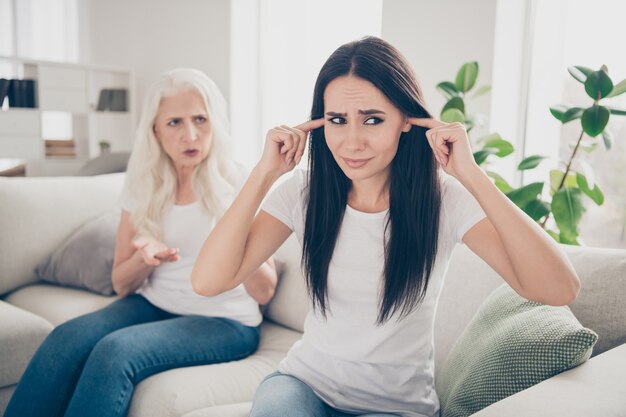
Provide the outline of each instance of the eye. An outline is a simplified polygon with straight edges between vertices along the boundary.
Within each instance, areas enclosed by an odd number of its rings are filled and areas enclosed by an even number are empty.
[[[327,120],[334,124],[345,124],[346,122],[345,118],[341,117],[333,117]]]
[[[173,127],[179,125],[181,121],[181,119],[175,118],[176,119],[171,119],[167,124],[168,126],[172,126]]]
[[[381,119],[377,117],[370,117],[364,121],[364,124],[369,125],[375,125],[379,124],[383,122],[383,119]]]
[[[204,116],[197,116],[194,118],[196,123],[201,124],[206,122],[207,120],[208,119]]]

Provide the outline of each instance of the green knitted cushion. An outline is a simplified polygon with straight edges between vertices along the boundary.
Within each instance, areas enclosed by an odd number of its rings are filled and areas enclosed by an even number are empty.
[[[441,404],[442,417],[461,417],[468,416],[500,400],[586,361],[590,356],[598,337],[596,333],[583,327],[567,307],[555,307],[529,301],[521,297],[507,284],[503,284],[487,297],[451,351],[439,375],[438,392]]]

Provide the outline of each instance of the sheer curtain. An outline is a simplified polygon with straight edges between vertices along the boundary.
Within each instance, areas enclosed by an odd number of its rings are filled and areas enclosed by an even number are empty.
[[[253,7],[247,0],[233,0],[231,10],[232,38],[231,63],[231,115],[237,159],[249,168],[257,161],[261,151],[266,131],[278,124],[296,125],[308,119],[316,76],[327,57],[341,44],[368,35],[381,36],[383,0],[301,0],[296,2],[291,0],[260,0]]]

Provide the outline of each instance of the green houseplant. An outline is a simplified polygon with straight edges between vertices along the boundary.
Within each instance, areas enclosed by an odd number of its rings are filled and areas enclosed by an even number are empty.
[[[594,102],[587,108],[557,105],[550,108],[551,114],[563,124],[578,120],[581,124],[581,131],[572,147],[572,152],[567,161],[561,161],[562,168],[551,170],[549,176],[550,191],[548,196],[544,194],[545,181],[535,182],[516,188],[512,186],[494,171],[485,170],[494,181],[495,185],[519,207],[542,226],[555,240],[562,243],[578,245],[579,225],[585,210],[583,202],[584,197],[591,199],[595,204],[602,205],[604,201],[604,196],[598,185],[593,181],[593,170],[585,161],[577,157],[579,151],[592,152],[598,145],[600,135],[606,150],[611,149],[613,138],[607,128],[611,115],[626,115],[626,111],[604,105],[604,99],[618,96],[626,92],[626,79],[615,85],[608,74],[608,70],[605,65],[596,71],[580,66],[575,66],[568,69],[573,78],[583,84],[586,93]],[[448,99],[441,112],[441,120],[448,122],[464,122],[469,133],[476,119],[466,113],[465,98],[476,82],[478,75],[478,62],[464,63],[458,72],[455,82],[445,81],[437,85],[437,89]],[[504,157],[514,152],[513,146],[497,134],[493,133],[476,141],[475,146],[474,158],[479,165],[483,165],[490,155]],[[539,155],[532,155],[523,159],[516,168],[520,171],[530,170],[537,167],[546,157]],[[476,91],[474,97],[489,91],[489,86],[483,86]],[[547,229],[548,221],[553,216],[555,229]]]

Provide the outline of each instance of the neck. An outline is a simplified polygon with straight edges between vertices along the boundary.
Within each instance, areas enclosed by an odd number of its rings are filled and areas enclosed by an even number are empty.
[[[373,213],[384,211],[389,208],[389,175],[382,175],[365,179],[364,180],[352,181],[352,187],[349,192],[348,197],[348,204],[356,210],[364,212]]]
[[[177,179],[176,204],[189,204],[195,202],[196,198],[193,189],[193,177],[194,167],[176,167]]]

